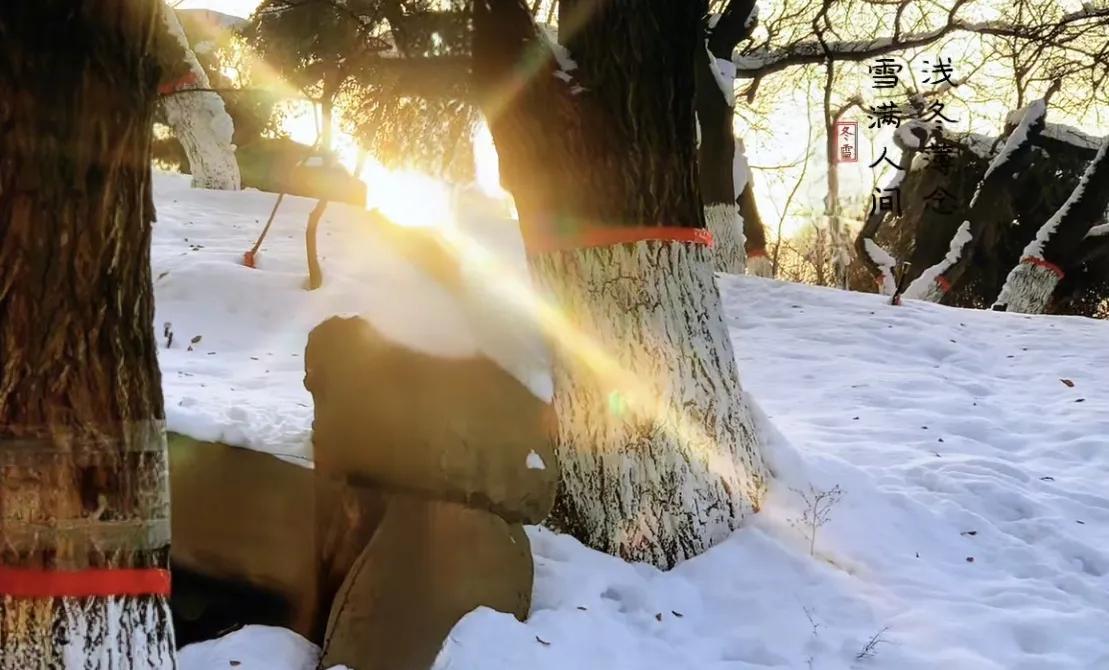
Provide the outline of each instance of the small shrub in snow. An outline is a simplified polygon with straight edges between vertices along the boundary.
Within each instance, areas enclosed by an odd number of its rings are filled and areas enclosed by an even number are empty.
[[[801,498],[805,505],[801,515],[792,520],[791,524],[802,532],[809,541],[810,556],[815,554],[815,542],[819,528],[826,524],[830,519],[831,509],[842,499],[843,491],[837,484],[828,490],[818,489],[810,485],[808,491],[793,489]]]
[[[856,655],[856,660],[863,660],[875,655],[878,645],[886,641],[882,637],[884,633],[888,630],[888,626],[882,628],[873,635],[864,645]]]

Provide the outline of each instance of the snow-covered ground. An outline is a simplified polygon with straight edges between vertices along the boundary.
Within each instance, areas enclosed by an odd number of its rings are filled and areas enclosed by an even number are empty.
[[[749,278],[723,277],[721,283],[744,384],[757,407],[777,480],[761,513],[725,543],[667,573],[586,550],[571,538],[531,527],[537,581],[529,622],[487,610],[474,611],[455,627],[441,654],[438,670],[652,669],[842,668],[1020,670],[1109,668],[1109,322],[962,310],[911,301],[894,308],[878,297]],[[303,348],[309,328],[332,313],[366,313],[383,332],[424,350],[452,356],[483,349],[542,392],[541,351],[510,308],[473,292],[483,281],[438,282],[398,257],[392,237],[346,206],[331,206],[320,233],[325,285],[317,292],[304,292],[303,224],[312,202],[286,198],[255,271],[238,264],[268,214],[273,194],[191,191],[186,178],[160,175],[155,186],[159,217],[153,246],[159,333],[167,320],[175,333],[172,347],[161,351],[169,428],[187,434],[306,459],[312,400],[302,387]],[[251,627],[182,651],[182,670],[236,667],[242,670],[311,670],[315,648],[285,630]],[[843,492],[815,537],[815,555],[800,524],[802,497],[837,487]],[[521,252],[513,231],[488,228],[477,233],[518,276]]]

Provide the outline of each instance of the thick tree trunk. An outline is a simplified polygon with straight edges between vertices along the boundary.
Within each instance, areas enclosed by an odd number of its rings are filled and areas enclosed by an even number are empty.
[[[219,94],[209,90],[210,84],[207,76],[189,45],[185,34],[173,10],[159,2],[165,30],[183,51],[187,74],[179,80],[168,84],[162,102],[166,120],[184,149],[188,158],[193,187],[226,190],[239,190],[241,183],[233,139],[233,123]]]
[[[539,34],[521,0],[492,0],[475,5],[475,77],[500,159],[502,180],[515,198],[534,277],[558,310],[545,321],[557,350],[554,406],[559,419],[559,461],[563,463],[561,491],[551,522],[599,549],[668,567],[709,547],[759,505],[767,476],[741,390],[707,249],[697,242],[705,238],[694,143],[693,74],[701,11],[695,3],[650,4],[640,0],[618,0],[598,6],[563,0],[559,25],[575,27],[565,49]]]
[[[41,0],[0,4],[0,184],[0,669],[13,670],[44,668],[172,668],[174,644],[166,598],[168,591],[169,512],[162,399],[154,333],[149,251],[153,210],[150,191],[150,141],[158,71],[149,55],[159,10],[152,0]]]
[[[711,256],[715,271],[735,274],[744,274],[746,270],[745,238],[743,229],[744,222],[735,203],[726,203],[705,204],[704,211],[706,227],[712,235],[713,242]]]
[[[749,412],[745,405],[713,275],[709,250],[704,245],[648,241],[537,256],[532,264],[539,283],[606,360],[599,363],[584,356],[570,343],[560,342],[555,377],[555,410],[559,420],[559,458],[563,473],[562,490],[552,515],[555,522],[595,548],[662,566],[698,554],[727,535],[762,496],[763,471]]]
[[[1057,212],[1040,227],[1035,238],[1026,246],[1019,262],[1010,273],[993,307],[996,311],[1009,311],[1033,314],[1043,313],[1047,308],[1057,285],[1063,277],[1062,265],[1073,261],[1084,244],[1089,230],[1104,214],[1109,203],[1109,138],[1106,138],[1084,172],[1077,186]]]
[[[1038,259],[1026,258],[1015,266],[1008,276],[999,297],[991,308],[996,311],[1007,311],[1028,314],[1039,314],[1045,311],[1062,276],[1062,272],[1058,267]]]

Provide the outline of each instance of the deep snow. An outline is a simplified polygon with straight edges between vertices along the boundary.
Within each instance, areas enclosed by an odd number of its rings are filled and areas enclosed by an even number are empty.
[[[530,527],[536,563],[535,598],[528,623],[484,609],[473,612],[454,629],[437,664],[439,670],[591,669],[918,668],[1024,670],[1109,668],[1109,346],[1109,324],[1089,320],[962,310],[908,300],[896,308],[881,297],[726,275],[720,281],[745,387],[756,405],[777,479],[761,513],[723,544],[667,573],[586,550],[571,538]],[[388,334],[426,351],[450,355],[486,350],[543,394],[545,362],[533,334],[497,295],[476,292],[486,267],[466,267],[461,284],[437,282],[396,256],[392,236],[372,227],[363,213],[332,204],[320,234],[325,288],[304,292],[303,222],[313,202],[288,197],[254,271],[237,263],[268,215],[273,194],[193,191],[186,178],[160,174],[155,182],[158,213],[153,249],[159,331],[170,321],[175,335],[172,347],[161,351],[169,429],[307,460],[312,401],[301,385],[303,348],[309,328],[332,313],[364,313]],[[314,667],[314,647],[285,630],[251,627],[182,651],[181,670],[225,668],[235,659],[240,670],[307,670]],[[801,495],[839,485],[844,494],[817,535],[813,557],[800,527]],[[502,223],[476,232],[519,277],[522,264],[516,232]],[[870,639],[880,633],[871,654],[858,657]]]

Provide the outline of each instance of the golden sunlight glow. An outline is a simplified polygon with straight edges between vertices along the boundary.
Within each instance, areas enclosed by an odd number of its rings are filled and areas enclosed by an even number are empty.
[[[589,370],[604,388],[608,389],[609,410],[618,417],[631,413],[649,420],[680,444],[690,447],[704,449],[709,468],[722,473],[741,468],[742,464],[727,457],[711,435],[685,413],[666,402],[659,390],[635,372],[625,367],[590,335],[578,328],[568,316],[533,288],[530,282],[478,242],[452,225],[440,231],[447,247],[463,266],[475,271],[483,285],[488,287],[509,307],[538,326],[545,336],[561,350],[559,355],[569,357]],[[752,500],[752,504],[759,507],[761,500]]]
[[[481,190],[491,197],[503,197],[507,196],[500,183],[499,160],[490,130],[487,124],[482,120],[475,127],[473,138],[474,163],[476,180]]]
[[[471,272],[505,304],[536,325],[560,350],[560,356],[586,368],[606,390],[609,411],[618,416],[639,416],[651,421],[680,443],[705,450],[709,466],[724,473],[740,465],[727,458],[699,424],[669,402],[649,380],[623,366],[618,359],[531,286],[528,277],[454,225],[452,187],[444,181],[422,173],[389,169],[369,157],[357,175],[367,186],[367,209],[377,209],[396,225],[412,228],[434,228],[460,266]],[[284,128],[295,141],[314,146],[319,136],[319,119],[310,102],[256,55],[244,48],[241,57],[253,85],[276,91],[291,102]],[[476,182],[489,197],[507,199],[500,183],[497,154],[488,128],[484,123],[475,128],[474,142]],[[520,72],[485,101],[485,109],[501,109],[545,63],[543,59],[532,59],[533,72]],[[336,117],[333,149],[348,170],[356,164],[358,148],[352,138],[342,131]],[[595,3],[586,3],[563,29],[569,33],[581,24]],[[210,0],[186,0],[186,5],[211,6]],[[242,9],[255,6],[257,0],[237,0]]]
[[[367,186],[367,209],[377,209],[391,221],[403,227],[428,227],[449,228],[453,219],[451,213],[451,187],[445,182],[420,172],[389,170],[376,161],[368,160],[359,177]]]

